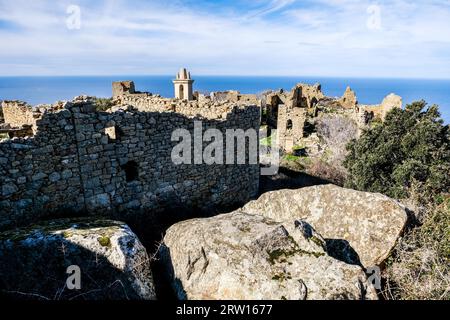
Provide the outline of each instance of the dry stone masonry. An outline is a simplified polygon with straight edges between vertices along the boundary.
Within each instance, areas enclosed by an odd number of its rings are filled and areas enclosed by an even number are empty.
[[[54,110],[47,109],[35,123],[35,136],[13,139],[0,143],[0,210],[1,214],[0,229],[23,224],[39,219],[43,212],[53,215],[65,211],[85,212],[93,214],[136,211],[157,212],[173,206],[209,208],[215,206],[224,206],[247,201],[257,194],[259,181],[259,165],[242,165],[174,165],[171,159],[172,148],[178,143],[170,141],[174,129],[186,129],[193,133],[194,121],[202,121],[204,130],[214,127],[224,133],[228,129],[260,129],[260,109],[255,106],[218,106],[220,117],[213,118],[218,112],[203,110],[199,113],[188,104],[182,103],[170,109],[156,107],[151,110],[142,111],[129,106],[120,107],[108,112],[97,112],[91,98],[80,97]]]
[[[114,82],[112,86],[115,106],[104,112],[97,112],[92,98],[80,96],[73,101],[33,107],[21,101],[3,101],[2,108],[5,123],[0,126],[0,134],[6,134],[9,140],[0,139],[0,209],[1,215],[0,228],[27,223],[37,219],[44,212],[51,214],[68,211],[95,213],[126,212],[136,210],[155,212],[173,206],[208,208],[212,206],[226,206],[247,201],[257,194],[259,181],[259,165],[222,165],[190,164],[174,165],[170,155],[177,142],[171,142],[173,130],[186,129],[193,134],[195,121],[202,121],[204,130],[217,127],[224,135],[227,129],[259,130],[261,119],[261,106],[264,106],[265,118],[269,128],[276,128],[279,147],[288,153],[305,140],[305,126],[309,118],[317,117],[319,108],[341,109],[363,127],[369,121],[374,118],[384,119],[387,112],[393,108],[401,108],[401,98],[393,94],[386,97],[381,105],[373,106],[358,105],[356,94],[348,87],[342,98],[329,98],[324,95],[319,84],[312,85],[298,84],[289,92],[279,91],[266,94],[262,100],[256,95],[242,94],[237,91],[216,92],[208,96],[192,92],[193,79],[187,69],[182,69],[177,75],[174,85],[176,97],[171,99],[145,92],[137,92],[133,81]]]

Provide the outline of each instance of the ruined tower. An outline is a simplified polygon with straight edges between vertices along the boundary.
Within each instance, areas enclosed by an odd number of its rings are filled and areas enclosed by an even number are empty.
[[[175,80],[173,81],[175,89],[175,98],[183,100],[193,100],[193,86],[194,80],[191,79],[190,71],[189,73],[186,69],[187,68],[182,68],[178,74],[177,75]]]

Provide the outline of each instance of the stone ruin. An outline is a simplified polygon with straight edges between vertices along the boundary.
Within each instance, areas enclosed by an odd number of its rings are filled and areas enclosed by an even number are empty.
[[[175,81],[173,79],[174,89],[174,98],[166,98],[147,92],[136,92],[134,81],[122,81],[113,83],[113,98],[117,105],[129,105],[141,111],[160,112],[173,112],[182,113],[187,115],[198,116],[209,118],[224,118],[234,107],[248,105],[261,106],[261,101],[256,94],[242,94],[238,91],[233,90],[220,92],[213,92],[209,95],[205,95],[198,92],[193,92],[193,85],[194,81],[191,77],[190,72],[183,68],[177,73]]]
[[[0,140],[6,138],[11,139],[17,137],[25,137],[34,135],[36,131],[36,121],[42,117],[43,113],[49,110],[56,110],[62,106],[62,102],[59,102],[53,105],[40,105],[33,107],[25,102],[19,101],[3,101],[1,105],[2,113],[0,124]]]
[[[355,92],[349,87],[347,87],[345,92],[341,99],[338,100],[339,103],[343,108],[348,109],[355,109],[358,103],[358,101]]]
[[[113,98],[115,99],[128,94],[134,94],[136,93],[135,89],[135,85],[133,81],[122,81],[118,82],[113,82],[112,88],[113,90]]]
[[[258,193],[259,183],[259,165],[173,165],[171,158],[171,152],[176,143],[171,141],[171,134],[176,129],[184,128],[193,133],[194,121],[202,121],[204,129],[217,127],[223,134],[227,129],[260,130],[261,114],[269,129],[277,129],[278,146],[286,152],[291,152],[305,140],[305,127],[307,122],[329,109],[354,119],[362,129],[373,119],[383,120],[390,109],[403,107],[401,98],[392,94],[386,97],[381,104],[372,106],[359,104],[355,93],[348,87],[342,98],[331,98],[324,95],[319,84],[312,85],[298,84],[290,92],[280,91],[268,93],[260,100],[257,95],[242,94],[237,91],[216,92],[207,96],[195,93],[190,100],[188,96],[165,98],[145,92],[137,92],[132,81],[113,82],[112,88],[115,106],[106,111],[97,111],[93,99],[86,97],[79,97],[72,101],[34,107],[20,101],[3,101],[2,108],[4,123],[0,124],[0,134],[7,134],[9,139],[0,140],[0,181],[1,185],[0,202],[0,229],[30,222],[42,216],[69,210],[79,212],[113,214],[133,211],[158,212],[174,206],[206,208],[246,202]],[[175,94],[180,81],[192,84],[190,74],[183,68],[174,82]]]
[[[394,94],[388,95],[380,105],[363,105],[359,104],[355,92],[348,86],[342,98],[333,98],[325,96],[322,91],[320,84],[311,85],[299,83],[289,93],[282,90],[266,94],[265,101],[263,106],[264,120],[268,124],[269,137],[271,129],[276,129],[278,145],[281,149],[288,153],[293,151],[295,147],[301,144],[305,135],[305,127],[308,119],[313,119],[319,116],[321,112],[331,111],[335,113],[339,113],[352,119],[356,122],[360,130],[366,128],[370,121],[377,119],[383,122],[387,113],[395,108],[402,108],[402,98]]]
[[[251,103],[259,105],[260,103],[260,98],[259,100],[256,94],[243,94],[238,91],[234,90],[229,90],[231,91],[216,92],[212,92],[210,95],[210,99],[213,101],[218,102],[227,102],[225,101],[240,102]]]
[[[229,129],[260,130],[260,108],[254,104],[229,102],[221,103],[210,101],[206,104],[182,99],[167,99],[147,93],[136,93],[132,81],[113,84],[113,93],[119,104],[107,111],[97,111],[93,99],[84,96],[76,98],[72,101],[39,109],[18,102],[3,102],[4,121],[15,126],[31,125],[32,131],[27,137],[15,137],[0,143],[0,229],[24,225],[44,217],[56,217],[63,212],[78,212],[90,214],[102,214],[119,218],[130,213],[154,214],[173,208],[188,208],[209,209],[243,204],[258,194],[260,169],[258,164],[232,164],[222,165],[188,164],[175,165],[172,160],[172,149],[179,143],[172,140],[172,132],[177,129],[186,129],[194,136],[194,122],[201,121],[204,130],[214,127],[224,134]],[[245,153],[248,160],[250,151],[248,146]],[[204,142],[203,149],[209,144]]]

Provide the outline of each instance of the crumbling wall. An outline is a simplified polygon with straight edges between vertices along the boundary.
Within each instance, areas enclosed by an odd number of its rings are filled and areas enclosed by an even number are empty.
[[[18,101],[2,101],[2,108],[3,112],[4,122],[12,127],[21,127],[24,125],[34,125],[35,121],[34,113],[32,107],[24,102]]]
[[[37,132],[33,138],[15,139],[0,143],[0,183],[1,187],[0,202],[0,229],[25,224],[45,216],[70,211],[83,211],[93,214],[119,214],[133,212],[156,213],[173,206],[194,207],[201,208],[230,205],[247,201],[257,194],[259,185],[259,164],[236,165],[174,164],[171,158],[172,149],[178,142],[171,141],[173,130],[186,129],[193,135],[194,121],[202,121],[203,129],[216,128],[225,134],[227,129],[253,129],[258,131],[260,122],[259,107],[235,108],[220,120],[186,116],[180,113],[139,111],[96,112],[94,106],[88,100],[78,100],[67,104],[64,109],[54,113],[46,113],[37,123]]]
[[[68,110],[55,113],[48,113],[44,118],[37,121],[38,133],[32,138],[25,138],[15,139],[0,143],[0,183],[1,187],[0,202],[0,229],[16,226],[38,219],[42,214],[66,209],[81,210],[83,206],[83,195],[80,178],[76,139],[73,123],[73,114]]]
[[[0,124],[4,123],[4,119],[2,107],[2,101],[0,101]]]
[[[403,104],[402,99],[400,96],[391,93],[383,99],[382,103],[378,105],[360,105],[361,112],[364,112],[369,115],[365,117],[371,119],[375,118],[384,121],[386,117],[387,113],[388,113],[394,109],[397,108],[401,109]]]
[[[257,105],[261,104],[256,94],[242,94],[238,91],[232,90],[229,91],[217,92],[212,92],[211,94],[211,98],[213,102],[244,102],[253,104]]]
[[[306,84],[298,84],[293,90],[297,90],[301,89],[301,95],[305,102],[306,102],[306,106],[304,107],[310,108],[314,108],[321,99],[325,98],[325,97],[321,90],[321,85],[319,84],[310,85]]]
[[[304,126],[305,126],[307,110],[304,108],[297,107],[295,108],[290,108],[285,105],[280,105],[278,109],[277,138],[278,143],[281,148],[287,152],[292,152],[295,146],[299,145],[300,141],[304,136]]]
[[[113,98],[115,99],[120,97],[124,95],[133,94],[135,93],[135,86],[133,81],[121,81],[117,82],[113,82],[112,86],[113,90]]]
[[[354,109],[357,107],[358,103],[358,101],[355,92],[349,87],[347,87],[345,92],[341,99],[339,99],[339,102],[343,108],[350,109]]]
[[[125,105],[129,105],[134,107],[138,110],[144,112],[173,112],[185,115],[190,117],[194,116],[209,119],[226,119],[229,113],[233,111],[237,107],[242,107],[251,106],[256,107],[256,104],[245,102],[228,102],[224,103],[211,101],[212,100],[196,101],[190,101],[164,98],[157,96],[149,95],[144,97],[133,95],[128,95],[121,98],[122,103]]]

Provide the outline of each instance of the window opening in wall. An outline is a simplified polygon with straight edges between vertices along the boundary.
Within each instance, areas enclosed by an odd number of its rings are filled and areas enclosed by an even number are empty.
[[[288,120],[287,123],[286,127],[289,131],[290,130],[293,128],[293,124],[292,120]]]
[[[121,167],[125,172],[127,182],[132,182],[138,180],[139,175],[138,168],[138,164],[134,161],[129,161],[129,162],[122,166]]]
[[[122,130],[117,126],[113,126],[105,128],[105,134],[109,137],[109,141],[116,141],[120,139],[120,138],[123,134]]]
[[[184,98],[184,87],[185,86],[181,85],[179,86],[180,98],[181,99],[183,100]]]

